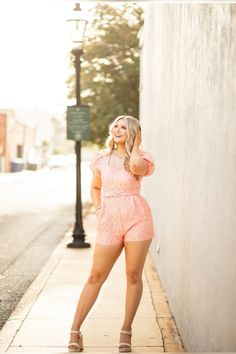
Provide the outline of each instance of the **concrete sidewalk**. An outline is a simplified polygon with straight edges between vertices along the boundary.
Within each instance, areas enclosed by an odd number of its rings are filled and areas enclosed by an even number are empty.
[[[96,218],[94,213],[90,212],[85,219],[84,224],[88,240],[93,246],[89,249],[70,249],[65,246],[70,240],[69,232],[56,249],[39,275],[31,285],[0,333],[0,352],[67,352],[67,348],[71,323],[79,295],[89,274],[96,235]],[[145,266],[143,296],[133,324],[132,348],[134,353],[161,352],[165,351],[178,352],[184,351],[173,319],[171,315],[157,275],[148,256]],[[125,277],[125,270],[124,253],[123,251],[104,285],[95,304],[84,323],[81,329],[84,335],[85,352],[92,353],[118,353],[119,332],[123,321],[126,282]]]

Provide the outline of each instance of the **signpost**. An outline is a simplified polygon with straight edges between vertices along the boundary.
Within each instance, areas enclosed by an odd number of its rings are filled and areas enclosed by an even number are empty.
[[[67,109],[67,139],[76,141],[85,140],[90,140],[89,116],[90,110],[89,106],[85,105],[81,105],[83,106],[68,106]]]
[[[81,105],[80,85],[81,57],[83,53],[83,40],[87,21],[81,19],[77,16],[79,12],[74,12],[76,16],[67,21],[72,25],[72,39],[76,46],[71,51],[75,68],[75,79],[76,83],[75,88],[76,106],[67,107],[67,138],[75,141],[76,165],[76,210],[74,230],[72,235],[73,241],[67,245],[67,247],[74,248],[86,248],[91,246],[89,242],[85,242],[85,232],[83,227],[82,212],[81,189],[81,140],[89,140],[89,107]],[[80,11],[80,4],[76,3],[74,11]]]

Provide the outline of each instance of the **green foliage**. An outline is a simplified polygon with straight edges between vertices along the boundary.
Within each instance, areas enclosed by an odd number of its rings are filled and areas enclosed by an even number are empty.
[[[92,21],[87,29],[87,36],[85,40],[84,54],[82,59],[81,72],[81,100],[82,104],[89,104],[91,108],[91,125],[92,141],[102,144],[107,136],[109,123],[118,115],[123,114],[133,115],[138,118],[139,98],[139,44],[138,33],[142,24],[142,10],[138,4],[134,3],[125,3],[119,6],[114,6],[104,3],[98,3],[91,13]],[[68,79],[69,89],[69,97],[74,97],[75,76],[73,75]]]

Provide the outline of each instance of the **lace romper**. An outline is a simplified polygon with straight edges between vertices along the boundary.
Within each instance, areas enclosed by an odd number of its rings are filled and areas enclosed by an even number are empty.
[[[101,208],[97,211],[98,222],[96,243],[106,245],[116,245],[128,241],[143,241],[153,238],[154,234],[154,228],[151,210],[147,202],[144,197],[140,195],[140,183],[143,176],[139,177],[139,180],[132,174],[124,169],[122,157],[112,154],[111,158],[113,163],[109,165],[109,159],[110,155],[103,151],[99,151],[95,156],[90,165],[90,168],[94,174],[100,176],[102,181],[101,198]],[[147,151],[142,151],[141,155],[147,164],[148,170],[145,176],[151,175],[155,168],[154,162],[152,157]]]

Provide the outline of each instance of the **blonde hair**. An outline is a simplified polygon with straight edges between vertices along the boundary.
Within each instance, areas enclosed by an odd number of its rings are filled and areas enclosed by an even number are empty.
[[[123,119],[127,127],[127,139],[125,143],[125,153],[124,168],[128,171],[130,172],[129,163],[130,157],[133,147],[135,138],[138,131],[139,129],[141,132],[141,126],[139,120],[131,116],[123,115],[119,115],[109,126],[109,134],[105,142],[105,144],[107,148],[107,153],[112,155],[112,151],[116,149],[116,144],[114,141],[112,134],[112,130],[119,120]]]

